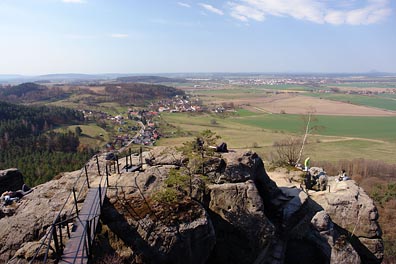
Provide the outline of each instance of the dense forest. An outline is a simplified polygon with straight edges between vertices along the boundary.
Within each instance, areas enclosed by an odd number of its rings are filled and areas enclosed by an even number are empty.
[[[57,127],[63,124],[80,124],[85,120],[81,112],[65,108],[40,106],[41,107],[31,107],[3,102],[0,101],[0,169],[6,169],[12,167],[16,167],[23,173],[26,183],[33,186],[48,181],[62,171],[70,171],[78,169],[93,155],[93,150],[79,147],[79,139],[77,134],[71,132],[61,133],[51,131],[52,128]]]
[[[28,102],[43,101],[50,100],[48,101],[58,100],[66,98],[70,95],[62,90],[61,88],[57,87],[48,88],[47,86],[36,84],[38,83],[23,83],[18,85],[6,87],[0,90],[0,100],[5,100],[11,102],[17,103],[22,102]]]
[[[115,101],[123,105],[134,104],[142,104],[148,101],[157,99],[170,98],[176,95],[185,95],[184,91],[172,87],[161,85],[147,84],[139,83],[128,83],[124,84],[107,85],[105,89],[107,95],[110,101]]]

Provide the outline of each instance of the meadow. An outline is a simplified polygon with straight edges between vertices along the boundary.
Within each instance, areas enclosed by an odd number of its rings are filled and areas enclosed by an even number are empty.
[[[107,132],[102,128],[94,124],[90,124],[88,125],[74,125],[63,127],[56,129],[56,131],[70,131],[74,133],[76,131],[76,127],[78,126],[82,129],[81,135],[79,139],[81,144],[91,146],[89,147],[96,148],[102,148],[105,143],[109,141],[110,138],[108,132]]]
[[[314,93],[304,93],[304,95],[331,100],[337,101],[366,106],[384,109],[389,110],[396,111],[396,95],[376,95],[370,96],[351,94],[336,94]]]
[[[372,82],[348,82],[340,83],[326,84],[327,87],[340,87],[359,88],[396,88],[396,84],[394,81],[384,82],[374,82],[370,81]]]
[[[224,117],[208,114],[193,115],[185,113],[162,114],[162,119],[175,126],[177,130],[186,131],[190,137],[161,139],[158,143],[162,145],[172,145],[179,144],[193,137],[197,132],[209,129],[221,136],[223,141],[227,142],[231,149],[251,149],[257,152],[265,158],[270,156],[274,150],[272,146],[274,142],[293,136],[302,138],[304,123],[301,115],[259,114],[244,110],[240,110],[237,114]],[[308,143],[304,155],[310,155],[313,160],[322,160],[335,161],[347,158],[353,159],[358,158],[374,159],[394,163],[394,151],[396,147],[396,136],[393,132],[396,128],[396,117],[351,117],[317,116],[318,122],[312,122],[312,126],[323,126],[320,130],[308,136]]]
[[[337,161],[341,159],[351,159],[360,158],[380,160],[390,163],[395,163],[396,135],[396,115],[387,110],[396,110],[395,96],[372,96],[341,94],[311,93],[312,89],[318,89],[318,87],[285,84],[283,85],[271,85],[249,86],[237,85],[209,87],[194,89],[189,88],[188,92],[200,97],[206,104],[219,104],[232,102],[239,108],[236,113],[219,114],[208,114],[166,113],[162,114],[162,119],[174,126],[181,136],[162,139],[157,144],[164,145],[175,145],[190,139],[200,131],[209,129],[220,135],[223,141],[227,142],[230,148],[252,149],[265,158],[269,158],[274,150],[272,146],[274,142],[291,137],[302,137],[304,125],[303,117],[307,110],[300,110],[308,105],[316,105],[318,110],[315,116],[316,121],[311,124],[320,128],[308,136],[308,144],[303,155],[310,155],[313,160]],[[375,86],[383,88],[393,88],[395,83],[379,83],[375,85],[371,83],[345,83],[340,86],[347,88],[365,89]],[[287,114],[279,114],[283,108]]]

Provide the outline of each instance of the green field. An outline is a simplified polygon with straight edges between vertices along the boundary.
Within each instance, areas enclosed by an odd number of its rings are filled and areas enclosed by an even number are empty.
[[[77,126],[78,126],[82,129],[82,133],[80,137],[80,143],[83,144],[88,145],[92,147],[96,147],[100,148],[104,146],[109,140],[109,136],[107,132],[102,128],[96,125],[72,125],[70,126],[64,127],[56,129],[58,131],[70,131],[74,133]]]
[[[394,82],[346,82],[344,83],[338,83],[330,84],[326,84],[326,86],[331,87],[346,87],[369,88],[396,88],[396,83]]]
[[[362,138],[388,140],[396,140],[396,117],[361,117],[339,116],[316,116],[318,121],[311,124],[324,127],[324,129],[316,133],[323,135],[354,137]],[[300,132],[303,126],[302,117],[299,115],[294,115],[284,114],[280,115],[274,114],[266,114],[246,115],[246,109],[243,117],[237,118],[233,118],[234,122],[241,123],[246,125],[260,127],[260,128],[291,133],[296,133]]]
[[[171,114],[162,114],[162,118],[179,130],[189,132],[190,137],[162,139],[158,143],[162,145],[175,145],[180,144],[193,137],[197,132],[209,129],[217,133],[233,149],[252,149],[265,158],[273,151],[273,142],[294,136],[302,137],[303,122],[300,115],[289,115],[259,114],[250,112],[246,110],[240,110],[238,115],[222,118],[207,114],[197,115],[191,115],[183,113]],[[316,160],[332,160],[362,158],[383,160],[394,164],[394,155],[396,147],[396,117],[351,117],[329,116],[317,116],[318,122],[311,123],[325,128],[308,137],[308,143],[305,153]]]
[[[253,87],[262,89],[275,90],[293,90],[300,91],[311,90],[312,88],[313,87],[308,86],[293,84],[277,84],[273,85],[267,84],[260,84],[262,85],[254,86]]]
[[[321,98],[331,100],[351,103],[354,104],[372,107],[396,111],[396,100],[393,99],[396,97],[388,96],[390,97],[384,96],[367,96],[363,95],[341,94],[334,94],[314,93],[305,93],[304,95]]]

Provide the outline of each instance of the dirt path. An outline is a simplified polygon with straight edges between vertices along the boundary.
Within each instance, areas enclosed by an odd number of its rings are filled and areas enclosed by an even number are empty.
[[[388,143],[388,142],[384,140],[374,139],[365,138],[351,137],[341,137],[331,138],[334,136],[328,136],[318,135],[314,135],[316,136],[325,137],[323,140],[321,137],[321,142],[338,142],[345,141],[358,140],[371,142],[380,143],[384,143],[382,144]]]

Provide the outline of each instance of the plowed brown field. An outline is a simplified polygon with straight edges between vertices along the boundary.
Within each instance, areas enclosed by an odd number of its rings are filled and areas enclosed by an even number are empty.
[[[234,105],[239,105],[248,110],[255,112],[283,113],[292,114],[305,114],[309,111],[314,110],[316,115],[332,115],[355,116],[396,116],[396,111],[390,111],[369,107],[356,105],[348,103],[329,100],[293,94],[294,95],[286,94],[277,95],[266,97],[247,98],[239,99],[233,99]]]

